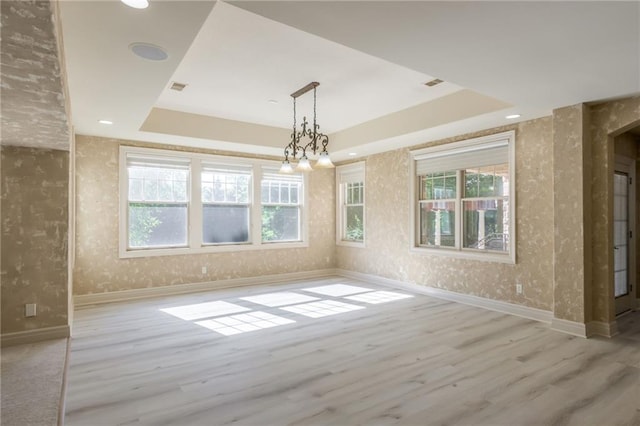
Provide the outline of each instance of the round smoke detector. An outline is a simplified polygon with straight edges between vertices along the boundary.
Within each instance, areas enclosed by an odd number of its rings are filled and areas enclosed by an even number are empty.
[[[154,61],[162,61],[168,59],[168,54],[162,47],[148,43],[137,42],[129,45],[129,49],[137,56],[144,59]]]

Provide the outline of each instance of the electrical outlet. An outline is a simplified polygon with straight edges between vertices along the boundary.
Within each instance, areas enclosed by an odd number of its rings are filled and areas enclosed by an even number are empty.
[[[208,267],[204,266],[202,268],[202,274],[206,274],[207,272],[207,268]]]
[[[516,290],[517,294],[522,294],[523,292],[523,288],[522,284],[518,283],[516,285]]]
[[[35,317],[36,315],[36,304],[34,303],[32,304],[25,304],[25,317]]]

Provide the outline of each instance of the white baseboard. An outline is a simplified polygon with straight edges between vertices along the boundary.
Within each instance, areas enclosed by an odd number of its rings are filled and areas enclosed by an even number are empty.
[[[269,284],[306,279],[321,278],[337,274],[334,268],[327,269],[268,275],[253,277],[228,279],[198,283],[193,283],[158,287],[144,288],[74,296],[74,306],[76,307],[145,298],[157,297],[217,290],[235,287],[249,286]]]
[[[587,328],[587,324],[557,318],[553,318],[551,325],[551,329],[557,331],[585,338],[589,336]]]
[[[593,321],[588,323],[586,329],[588,337],[592,336],[597,335],[610,338],[618,334],[617,325],[617,321],[609,322]]]
[[[13,346],[15,345],[33,343],[52,339],[65,338],[70,336],[70,329],[68,325],[60,326],[50,327],[11,333],[6,333],[1,335],[1,343],[2,347]]]
[[[442,289],[424,286],[357,272],[337,269],[336,274],[346,277],[376,283],[427,295],[443,299],[499,312],[513,315],[541,322],[551,323],[553,319],[553,312],[514,304],[475,296],[458,293]]]

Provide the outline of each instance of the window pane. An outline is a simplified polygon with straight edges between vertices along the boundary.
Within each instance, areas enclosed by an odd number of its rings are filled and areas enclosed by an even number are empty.
[[[452,199],[456,198],[457,190],[457,171],[447,171],[445,172],[434,173],[419,177],[420,191],[419,195],[421,200],[448,199]]]
[[[363,241],[364,233],[364,222],[363,218],[364,208],[363,206],[347,206],[345,209],[345,222],[346,228],[344,234],[344,239],[351,241]]]
[[[262,241],[300,241],[300,211],[298,206],[263,206],[262,211]]]
[[[144,200],[149,201],[158,201],[158,196],[157,189],[158,187],[156,179],[145,179],[144,183],[143,194]]]
[[[420,244],[430,246],[438,246],[455,247],[455,202],[451,201],[447,202],[437,201],[432,202],[424,202],[420,203]]]
[[[128,199],[131,201],[143,201],[143,179],[131,178],[130,176],[129,181],[129,194]]]
[[[299,194],[302,187],[301,183],[297,182],[278,181],[272,180],[266,180],[261,183],[261,199],[263,204],[285,204],[298,205],[300,197]]]
[[[186,202],[188,195],[187,187],[188,181],[188,170],[181,170],[168,167],[150,167],[133,165],[128,167],[129,185],[129,201],[155,201]]]
[[[169,204],[129,203],[129,246],[133,248],[168,246],[183,246],[187,244],[187,204]]]
[[[465,170],[465,198],[480,197],[508,196],[509,187],[508,184],[508,164],[500,164],[502,165],[489,166],[473,169],[469,169]]]
[[[279,192],[279,187],[278,183],[271,183],[270,190],[270,202],[273,203],[280,203]]]
[[[237,205],[203,205],[203,241],[205,244],[220,243],[237,243],[249,241],[249,207]]]
[[[465,178],[465,197],[471,198],[472,197],[478,197],[479,192],[478,185],[479,175],[477,169],[467,169],[464,174]]]
[[[468,200],[463,202],[464,225],[463,228],[463,247],[484,250],[508,251],[509,237],[508,231],[509,215],[509,206],[508,199],[495,199],[493,200]]]

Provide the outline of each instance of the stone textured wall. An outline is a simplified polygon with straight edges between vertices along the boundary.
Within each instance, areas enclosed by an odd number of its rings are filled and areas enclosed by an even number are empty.
[[[337,247],[337,263],[340,268],[492,299],[500,300],[546,310],[553,310],[553,201],[552,134],[551,117],[539,119],[435,142],[424,146],[436,145],[516,129],[516,162],[517,264],[507,264],[454,258],[410,252],[411,237],[409,179],[409,149],[402,149],[366,157],[366,248]],[[524,285],[524,295],[518,295],[515,290],[516,281]]]
[[[0,89],[1,105],[2,144],[6,145],[69,150],[70,131],[68,127],[65,94],[56,38],[56,28],[52,14],[52,7],[56,6],[48,0],[0,1],[1,29],[0,57],[2,85]]]
[[[68,285],[67,252],[68,223],[69,153],[64,151],[2,146],[1,157],[1,245],[1,304],[2,334],[42,328],[67,325],[68,317],[67,289]],[[24,317],[26,303],[37,303],[37,316],[29,318]]]
[[[144,147],[150,145],[96,137],[78,136],[76,140],[76,169],[77,201],[76,255],[74,273],[74,294],[79,295],[124,290],[202,282],[322,269],[335,267],[335,175],[333,170],[317,170],[310,174],[309,244],[308,248],[277,249],[120,259],[118,251],[118,202],[118,156],[120,143]],[[207,274],[201,274],[201,266],[207,266]],[[184,148],[168,147],[174,149],[187,150]]]
[[[613,292],[613,246],[612,239],[613,195],[614,147],[613,136],[623,132],[634,126],[640,125],[640,97],[634,97],[605,103],[591,107],[591,122],[592,168],[592,205],[593,261],[591,266],[593,274],[593,320],[598,321],[609,322],[614,320],[615,316]]]

